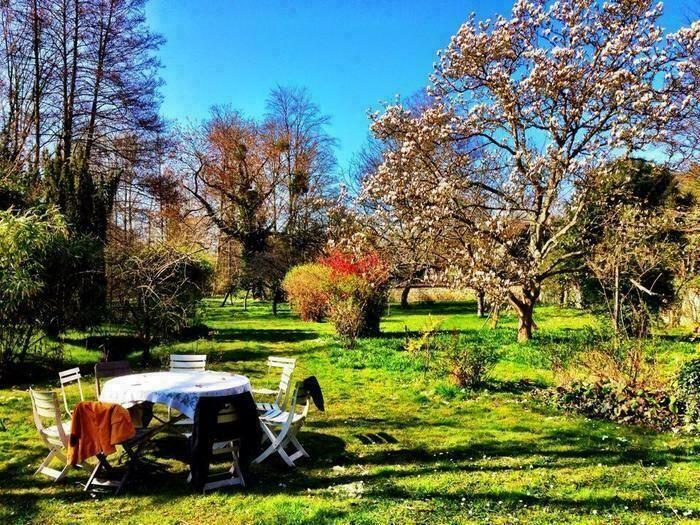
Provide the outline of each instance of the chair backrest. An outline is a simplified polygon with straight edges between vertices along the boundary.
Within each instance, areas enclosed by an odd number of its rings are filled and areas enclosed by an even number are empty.
[[[94,368],[96,397],[99,399],[101,389],[100,378],[106,378],[117,377],[131,374],[131,369],[128,361],[112,361],[110,362],[100,362],[96,363]]]
[[[280,379],[278,390],[276,395],[275,402],[280,408],[284,410],[289,398],[289,388],[296,361],[294,358],[276,357],[269,357],[267,363],[269,368],[274,367],[282,369]]]
[[[65,389],[65,385],[75,382],[77,382],[81,401],[84,401],[84,397],[82,389],[80,369],[77,367],[59,372],[59,378],[65,409],[68,414],[72,414],[72,410],[69,408]]]
[[[303,420],[307,417],[310,404],[310,393],[303,387],[304,381],[297,381],[294,389],[288,413],[288,419],[283,425],[283,431],[290,427],[294,419],[294,415],[301,415]],[[300,408],[300,412],[296,412]]]
[[[293,368],[295,367],[296,359],[294,358],[280,357],[274,356],[270,356],[267,361],[268,367],[283,367],[290,366]]]
[[[203,481],[201,488],[205,492],[209,490],[232,485],[245,485],[237,457],[239,445],[235,442],[240,438],[240,429],[237,424],[238,415],[233,404],[226,402],[217,411],[216,427],[210,436],[213,441],[207,476]],[[222,455],[232,456],[233,463],[230,467],[226,463],[226,471],[222,472],[220,468],[215,469],[215,464],[221,461],[214,461],[214,457]]]
[[[282,369],[278,391],[275,398],[275,402],[280,408],[284,410],[286,406],[289,399],[290,387],[291,380],[294,368],[292,367],[283,367]]]
[[[238,420],[238,416],[232,404],[226,403],[219,411],[217,415],[217,425],[224,425],[232,423]]]
[[[188,354],[170,354],[170,372],[187,372],[202,371],[206,370],[206,362],[207,358],[206,354],[202,355]]]
[[[215,442],[222,441],[228,441],[239,438],[238,434],[241,430],[234,424],[239,420],[238,415],[233,404],[219,397],[218,400],[221,404],[216,415],[216,419],[213,428],[208,429],[209,435]],[[205,424],[205,420],[199,420],[200,425]],[[203,401],[200,399],[200,403]]]
[[[32,404],[33,417],[36,427],[42,438],[49,446],[68,446],[68,438],[64,431],[62,423],[60,406],[55,392],[51,391],[37,391],[30,388],[29,391]],[[51,426],[55,426],[56,430],[56,434],[46,432],[46,429]],[[44,425],[45,420],[49,421],[50,425]]]

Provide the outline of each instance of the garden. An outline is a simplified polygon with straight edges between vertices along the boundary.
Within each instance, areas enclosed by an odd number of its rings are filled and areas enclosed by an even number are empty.
[[[548,397],[537,394],[558,384],[547,357],[552,346],[583,338],[594,319],[580,311],[543,306],[536,338],[524,348],[512,343],[518,322],[508,314],[495,331],[483,327],[483,319],[476,317],[476,301],[411,304],[407,310],[393,304],[391,314],[383,319],[381,338],[361,338],[351,351],[339,344],[329,323],[302,322],[284,307],[273,317],[269,303],[252,302],[244,313],[241,299],[223,308],[214,300],[208,300],[206,321],[214,333],[209,338],[153,350],[157,359],[170,351],[206,353],[214,369],[238,371],[264,383],[266,376],[265,358],[270,355],[295,356],[303,373],[315,373],[325,390],[327,413],[312,412],[301,438],[311,457],[293,470],[282,469],[280,460],[256,468],[252,485],[243,491],[214,492],[204,496],[193,494],[184,482],[186,467],[175,459],[167,461],[169,473],[134,485],[123,496],[84,493],[80,484],[87,475],[76,468],[61,485],[32,475],[45,452],[30,418],[29,400],[23,384],[1,390],[4,430],[0,434],[0,458],[3,482],[0,520],[10,523],[121,522],[156,523],[329,523],[569,523],[573,522],[654,523],[694,523],[698,513],[698,438],[692,433],[654,430],[640,425],[617,424],[552,405]],[[456,330],[464,338],[505,343],[498,361],[479,387],[464,390],[445,377],[437,377],[406,349],[406,329],[412,342],[437,321],[448,338]],[[672,375],[677,366],[697,354],[697,345],[671,336],[659,338],[659,365]],[[66,364],[90,367],[100,352],[77,334],[66,348]],[[56,385],[53,377],[41,384]],[[139,361],[138,352],[129,358]]]
[[[13,0],[0,3],[0,446],[0,523],[426,523],[700,523],[700,8],[638,0],[517,0],[507,6],[478,5],[474,14],[453,12],[457,3],[411,5],[422,27],[414,27],[381,1],[357,7],[252,3],[172,5],[164,0]],[[385,94],[408,85],[410,90],[383,103]]]

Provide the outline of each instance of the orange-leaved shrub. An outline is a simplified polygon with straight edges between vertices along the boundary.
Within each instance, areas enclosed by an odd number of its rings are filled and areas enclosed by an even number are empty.
[[[285,292],[294,311],[305,321],[321,321],[328,313],[330,289],[330,280],[331,270],[328,266],[318,263],[308,263],[293,267],[286,275],[282,283],[282,287]]]

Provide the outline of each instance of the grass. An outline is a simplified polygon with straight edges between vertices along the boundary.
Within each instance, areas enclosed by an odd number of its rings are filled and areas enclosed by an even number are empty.
[[[256,303],[245,313],[238,305],[221,308],[212,299],[207,312],[207,323],[214,332],[209,339],[176,344],[154,350],[158,357],[175,351],[208,352],[212,368],[248,374],[255,386],[275,381],[266,374],[265,357],[274,354],[298,358],[298,378],[316,374],[324,390],[328,411],[324,414],[313,411],[300,439],[312,456],[292,471],[274,459],[254,470],[254,483],[246,490],[231,489],[203,496],[192,494],[185,482],[186,466],[177,460],[166,460],[171,473],[132,486],[122,497],[84,494],[78,484],[87,474],[74,469],[66,482],[55,485],[31,474],[45,454],[32,423],[26,384],[0,389],[0,415],[7,429],[0,432],[0,523],[136,523],[140,524],[239,523],[429,523],[693,523],[700,514],[700,441],[697,437],[658,433],[559,413],[538,405],[519,385],[552,384],[552,374],[538,363],[537,344],[514,345],[515,320],[506,316],[496,331],[488,331],[474,313],[473,303],[448,303],[402,310],[394,306],[382,326],[384,337],[362,341],[349,351],[339,347],[328,324],[303,323],[285,309],[275,318],[267,305]],[[426,376],[402,349],[404,336],[425,326],[429,315],[442,320],[442,329],[462,331],[471,337],[495,337],[503,346],[506,358],[497,366],[491,386],[476,392],[462,392],[444,379]],[[545,307],[538,309],[538,337],[563,342],[578,336],[593,320],[582,312]],[[72,333],[66,359],[82,366],[86,375],[100,352]],[[671,339],[663,344],[663,366],[673,367],[697,352],[694,346]],[[57,387],[53,378],[40,386]],[[91,393],[91,381],[86,379],[86,392]]]

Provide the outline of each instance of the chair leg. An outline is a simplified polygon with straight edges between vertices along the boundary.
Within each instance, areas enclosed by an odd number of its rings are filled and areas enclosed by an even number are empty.
[[[123,475],[116,486],[115,495],[119,495],[123,487],[125,486],[128,479],[131,475],[133,470],[133,468],[131,461],[127,466],[125,471]]]
[[[230,476],[216,481],[206,481],[202,488],[202,493],[218,488],[237,485],[245,486],[245,482],[236,451],[233,442],[224,442],[220,443],[215,443],[212,451],[212,455],[216,455],[216,450],[227,452],[230,450],[231,454],[232,464],[226,473]],[[212,474],[210,470],[209,479],[213,477],[219,477],[226,474],[222,473]],[[189,484],[192,479],[192,473],[190,472],[187,479]],[[216,445],[225,445],[225,447],[221,446]]]
[[[286,464],[291,467],[295,466],[293,461],[284,449],[284,448],[288,442],[287,438],[281,441],[275,439],[267,449],[256,458],[252,462],[258,464],[266,459],[275,452],[277,452]]]
[[[238,458],[238,456],[234,449],[232,451],[232,460],[233,464],[231,470],[232,475],[240,480],[240,484],[245,487],[245,482]]]
[[[261,426],[264,432],[263,439],[263,443],[268,438],[272,443],[258,457],[253,460],[253,463],[260,463],[276,451],[287,465],[291,467],[295,466],[294,461],[302,457],[310,457],[296,437],[297,427],[292,427],[288,435],[280,440],[280,436],[276,436],[272,430],[268,426],[261,422]],[[295,451],[291,456],[283,449],[290,443],[295,447]]]
[[[270,442],[274,442],[277,436],[274,433],[267,425],[262,422],[260,424],[263,431],[263,443],[265,440],[269,440]]]
[[[296,437],[296,435],[289,437],[290,442],[294,445],[298,452],[300,452],[303,457],[310,457]]]
[[[40,465],[36,471],[35,474],[36,475],[42,472],[49,464],[56,454],[56,450],[55,448],[51,448],[48,454],[44,460]]]
[[[271,429],[264,423],[260,420],[260,425],[263,432],[263,438],[262,442],[264,443],[269,440],[270,444],[266,450],[261,453],[258,457],[252,461],[257,464],[262,462],[274,452],[276,448],[276,441],[277,437]]]
[[[67,473],[67,472],[70,467],[70,465],[66,464],[60,472],[57,478],[56,477],[56,481],[59,481],[64,478]]]
[[[294,460],[285,452],[284,447],[288,441],[286,439],[285,442],[284,442],[277,447],[277,451],[278,453],[286,464],[290,467],[295,467]]]
[[[122,477],[119,480],[109,479],[102,480],[97,477],[102,470],[106,476],[113,475],[116,471],[103,454],[97,454],[97,463],[91,473],[84,487],[84,491],[88,491],[93,486],[115,488],[115,495],[118,495],[123,487],[126,480],[131,473],[131,469],[128,465]]]
[[[87,492],[89,490],[93,483],[95,479],[97,474],[101,467],[101,462],[98,457],[98,462],[90,474],[86,483],[84,487],[84,491]]]
[[[70,466],[67,462],[64,454],[56,447],[50,449],[49,453],[33,475],[43,474],[53,478],[54,482],[57,482],[64,478]],[[63,469],[59,470],[49,467],[49,465],[54,458],[58,459],[64,464]]]
[[[258,464],[265,460],[268,457],[276,450],[276,445],[275,447],[274,443],[271,445],[256,458],[251,462],[257,464]]]
[[[67,463],[67,459],[65,455],[61,449],[56,448],[55,451],[55,457],[60,461],[64,463]]]

